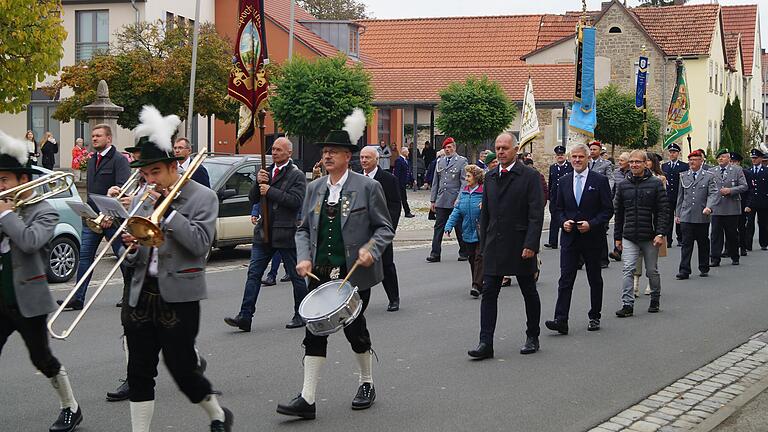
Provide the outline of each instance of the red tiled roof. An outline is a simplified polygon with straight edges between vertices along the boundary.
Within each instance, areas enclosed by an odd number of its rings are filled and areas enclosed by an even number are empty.
[[[336,55],[340,52],[332,45],[306,27],[300,24],[299,21],[311,21],[317,19],[307,11],[296,5],[295,10],[295,16],[296,24],[294,28],[295,37],[311,49],[323,56],[331,57]],[[270,0],[264,2],[266,15],[276,24],[288,32],[290,25],[290,0]]]
[[[705,4],[701,5],[690,5],[655,7],[640,7],[629,9],[635,15],[648,34],[667,55],[708,55],[720,10],[720,6],[716,4]]]
[[[746,76],[752,76],[752,72],[755,53],[755,38],[757,21],[758,5],[741,5],[737,6],[721,6],[724,31],[731,33],[741,33],[742,55],[742,59],[744,66],[743,74]]]
[[[572,99],[575,86],[575,72],[574,65],[519,65],[519,66],[499,68],[473,67],[402,68],[374,68],[368,70],[372,75],[376,103],[435,103],[439,102],[439,91],[452,82],[463,81],[469,76],[481,77],[485,74],[489,79],[499,82],[506,93],[512,100],[518,101],[522,100],[529,73],[533,80],[536,102],[555,101],[566,101]]]
[[[575,35],[575,30],[581,16],[581,12],[567,12],[563,15],[546,15],[542,16],[540,27],[538,34],[537,44],[536,49],[540,49],[554,43]],[[600,15],[601,11],[588,11],[587,14],[594,22]]]
[[[360,50],[375,59],[381,66],[401,69],[438,67],[452,65],[458,67],[464,66],[493,68],[524,64],[520,57],[536,48],[542,15],[518,15],[512,16],[463,17],[419,19],[363,20],[358,22],[365,27],[365,31],[361,37]]]
[[[726,60],[729,66],[732,71],[737,71],[741,69],[742,64],[736,64],[739,50],[740,46],[740,39],[741,35],[738,33],[725,33],[724,37],[724,41],[726,50]]]

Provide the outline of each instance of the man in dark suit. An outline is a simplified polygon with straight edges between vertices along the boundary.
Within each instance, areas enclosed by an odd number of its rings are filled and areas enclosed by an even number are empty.
[[[400,198],[399,199],[405,213],[405,218],[413,218],[414,216],[411,212],[407,199],[407,188],[412,182],[412,173],[409,161],[408,162],[409,152],[408,148],[402,148],[400,154],[394,162],[393,168],[392,172],[398,181],[397,185]]]
[[[109,125],[101,124],[94,127],[92,131],[92,143],[95,153],[88,161],[86,183],[88,198],[88,204],[98,212],[98,208],[90,196],[94,194],[99,195],[107,195],[110,187],[123,185],[130,175],[131,170],[128,161],[112,144],[112,131]],[[116,227],[111,219],[107,218],[101,225],[103,231],[99,233],[94,232],[84,223],[82,229],[80,256],[77,277],[77,281],[81,279],[94,260],[99,245],[104,237],[111,238],[115,233]],[[68,309],[81,310],[83,306],[91,275],[90,273],[74,297],[67,305]],[[115,241],[112,245],[113,252],[119,257],[120,242]]]
[[[668,149],[670,159],[661,166],[667,180],[667,195],[670,206],[674,206],[677,201],[677,197],[679,189],[680,178],[680,174],[689,171],[689,165],[683,161],[678,160],[681,149],[677,143],[672,143]],[[668,247],[672,247],[673,234],[673,230],[675,231],[678,244],[682,245],[682,233],[680,224],[674,224],[674,210],[669,213],[669,219],[666,238]]]
[[[360,153],[360,160],[363,170],[362,174],[377,181],[381,184],[384,194],[393,229],[396,231],[401,213],[401,203],[400,198],[402,185],[395,176],[386,171],[378,168],[378,153],[375,147],[369,146],[362,149]],[[392,312],[399,310],[399,286],[396,268],[393,258],[393,246],[391,242],[384,251],[382,258],[384,277],[382,282],[389,301],[387,311]],[[397,161],[395,165],[395,170],[397,170]]]
[[[747,224],[747,239],[746,237],[747,250],[751,250],[752,246],[756,219],[759,230],[759,244],[762,250],[768,249],[768,167],[764,166],[765,154],[759,149],[752,149],[750,153],[752,164],[750,177],[751,179],[750,193],[748,197],[744,211],[748,213]]]
[[[588,314],[589,320],[588,331],[599,330],[600,325],[603,289],[603,281],[601,273],[601,250],[606,241],[605,228],[613,214],[612,193],[608,178],[587,168],[589,149],[585,144],[577,144],[571,150],[571,163],[574,171],[566,175],[559,181],[557,199],[553,216],[562,228],[560,262],[561,275],[558,284],[558,296],[555,311],[554,320],[545,322],[546,327],[562,334],[568,334],[568,321],[572,292],[580,259],[585,263],[590,288],[591,308]]]
[[[503,133],[497,137],[495,144],[498,167],[488,173],[485,181],[480,222],[480,249],[484,258],[483,294],[481,304],[481,320],[480,341],[477,347],[468,352],[469,356],[478,359],[493,358],[493,338],[496,324],[498,296],[504,276],[515,275],[524,298],[527,320],[526,341],[520,350],[521,355],[535,353],[539,348],[540,321],[541,307],[534,274],[538,271],[537,257],[544,216],[544,196],[538,172],[516,159],[518,147],[516,139],[510,133]]]
[[[296,247],[294,238],[296,233],[298,216],[306,191],[306,178],[303,172],[294,165],[291,160],[293,145],[287,138],[281,137],[276,140],[272,147],[273,165],[266,170],[259,170],[257,181],[250,193],[251,204],[259,206],[262,199],[266,199],[269,210],[268,225],[269,235],[265,240],[264,232],[265,226],[263,217],[251,218],[255,225],[250,262],[240,311],[236,317],[224,319],[225,323],[246,332],[251,331],[251,324],[264,273],[274,254],[279,253],[293,285],[294,314],[292,319],[285,328],[297,328],[305,325],[298,313],[299,306],[307,293],[306,281],[296,272]]]
[[[188,139],[184,137],[178,137],[175,142],[173,149],[175,156],[184,158],[179,164],[179,174],[183,174],[188,167],[191,161],[191,156],[192,150],[191,145]],[[209,188],[211,187],[210,184],[209,175],[206,168],[201,164],[195,171],[192,176],[191,179]]]
[[[558,188],[558,184],[560,179],[574,170],[571,164],[567,161],[565,156],[566,150],[565,146],[560,145],[555,147],[555,162],[549,168],[549,179],[548,183],[549,191],[549,198],[550,202],[549,209],[551,217],[548,243],[543,246],[554,249],[558,249],[558,237],[560,228],[560,224],[554,216],[554,204],[557,200]]]

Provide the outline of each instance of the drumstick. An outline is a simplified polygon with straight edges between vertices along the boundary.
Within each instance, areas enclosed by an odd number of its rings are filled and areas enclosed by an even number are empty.
[[[320,282],[320,278],[311,272],[307,272],[306,275],[314,279],[319,282]]]
[[[358,258],[355,262],[355,263],[350,271],[349,271],[344,279],[338,288],[339,292],[343,286],[347,283],[353,273],[357,268],[360,264],[361,262]],[[374,243],[374,239],[370,239],[363,247],[364,249],[369,250],[371,246],[372,247]]]

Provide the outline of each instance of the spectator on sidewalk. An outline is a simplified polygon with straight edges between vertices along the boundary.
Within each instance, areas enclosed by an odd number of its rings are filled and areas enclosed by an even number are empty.
[[[379,155],[379,167],[385,170],[390,171],[391,166],[390,161],[392,154],[390,147],[386,144],[384,140],[381,140],[377,151]]]
[[[472,281],[470,295],[475,298],[479,298],[483,280],[482,253],[479,247],[479,237],[478,226],[480,217],[483,191],[484,171],[476,165],[468,165],[464,168],[466,185],[461,193],[458,202],[454,208],[445,226],[445,232],[447,236],[459,222],[462,226],[462,234],[469,260]]]
[[[648,279],[650,283],[651,299],[648,312],[653,313],[659,312],[661,282],[657,265],[660,247],[666,246],[666,240],[669,206],[664,182],[650,169],[645,166],[648,159],[647,152],[640,150],[634,150],[630,154],[629,162],[631,175],[626,176],[626,180],[617,184],[614,200],[615,215],[614,238],[616,247],[623,251],[622,258],[624,263],[621,296],[622,308],[615,313],[620,318],[633,316],[635,296],[633,291],[636,269],[639,260],[644,260]],[[660,166],[656,160],[654,168],[660,170]]]
[[[453,138],[447,137],[442,145],[446,155],[437,160],[431,194],[431,209],[436,215],[431,251],[426,261],[431,263],[440,262],[441,258],[442,242],[445,225],[453,209],[461,189],[465,186],[463,174],[464,167],[468,164],[466,158],[456,154],[456,145]],[[457,239],[459,243],[459,261],[467,261],[468,257],[464,247],[463,237],[459,231],[461,227],[457,226]]]
[[[410,154],[408,148],[401,148],[399,157],[396,160],[393,169],[393,175],[397,178],[401,203],[404,211],[404,217],[409,218],[416,217],[411,212],[407,196],[407,186],[413,183],[413,179],[410,162],[408,158]]]

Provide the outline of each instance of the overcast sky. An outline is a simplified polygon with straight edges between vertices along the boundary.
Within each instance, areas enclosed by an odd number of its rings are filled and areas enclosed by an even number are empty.
[[[470,1],[462,0],[361,0],[367,5],[370,12],[377,18],[441,17],[450,16],[505,15],[521,14],[559,13],[581,9],[581,0],[474,0]],[[768,46],[768,0],[722,0],[718,3],[725,5],[742,4],[759,4],[759,12],[761,20],[761,34],[762,44],[764,48]],[[587,7],[591,10],[600,10],[601,0],[587,0]],[[690,0],[689,4],[715,3],[709,0]],[[628,0],[628,6],[634,6],[639,5],[639,0]]]

